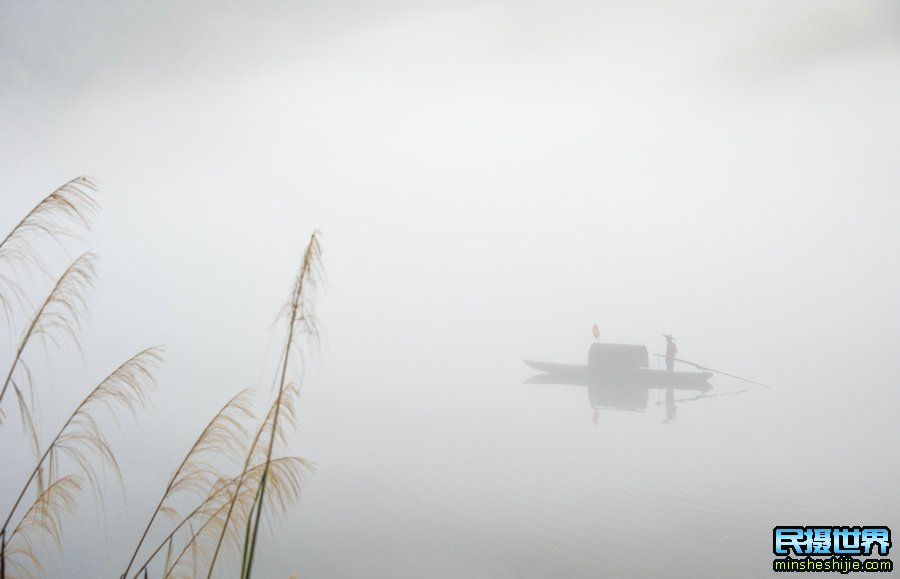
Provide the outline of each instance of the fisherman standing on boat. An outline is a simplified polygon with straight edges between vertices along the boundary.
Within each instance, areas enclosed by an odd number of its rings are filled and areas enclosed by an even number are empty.
[[[596,343],[599,339],[599,337],[600,331],[597,322],[596,321],[592,329],[593,336]]]
[[[674,367],[675,357],[677,353],[677,347],[675,343],[675,339],[672,335],[668,334],[663,334],[667,341],[666,352],[665,356],[666,366],[668,372],[673,372]]]

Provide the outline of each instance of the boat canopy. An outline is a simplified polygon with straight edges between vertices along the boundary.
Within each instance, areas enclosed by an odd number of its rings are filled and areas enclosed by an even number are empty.
[[[600,343],[595,343],[590,346],[588,361],[588,366],[592,368],[615,369],[649,368],[649,354],[645,345],[635,345]]]

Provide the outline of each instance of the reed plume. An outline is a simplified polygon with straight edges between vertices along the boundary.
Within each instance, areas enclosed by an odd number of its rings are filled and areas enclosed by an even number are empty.
[[[225,537],[230,547],[238,551],[241,544],[242,535],[238,526],[228,527],[227,515],[230,511],[239,520],[244,520],[249,516],[265,466],[264,462],[244,471],[240,481],[234,479],[228,487],[235,488],[235,492],[229,492],[229,500],[217,508],[189,538],[174,561],[166,569],[164,578],[185,576],[178,569],[187,565],[184,560],[185,556],[189,556],[192,571],[196,566],[208,567],[211,575],[213,569],[210,553],[214,544],[218,544],[219,538]],[[300,499],[304,470],[312,470],[312,465],[304,459],[297,457],[283,457],[272,460],[268,473],[270,492],[275,501],[267,511],[272,517],[281,514]]]
[[[59,541],[62,514],[74,507],[74,494],[82,485],[81,479],[73,475],[58,478],[55,472],[51,473],[51,484],[44,488],[45,459],[52,465],[56,462],[51,452],[53,443],[42,456],[36,425],[36,401],[33,375],[25,358],[26,350],[35,339],[58,344],[61,338],[68,336],[78,345],[78,334],[81,321],[86,314],[84,290],[93,284],[95,273],[93,254],[87,253],[74,260],[58,278],[49,294],[35,311],[20,338],[5,378],[0,386],[0,426],[5,418],[2,408],[3,399],[11,387],[16,399],[23,428],[36,457],[41,457],[0,530],[0,578],[5,578],[7,561],[22,574],[28,574],[21,559],[28,559],[36,570],[41,567],[34,554],[38,538],[48,534]],[[36,238],[47,236],[63,248],[62,238],[77,236],[80,230],[90,230],[90,217],[97,206],[91,194],[97,186],[89,177],[79,177],[69,181],[42,200],[0,240],[0,265],[5,265],[6,272],[0,272],[0,306],[8,323],[13,319],[12,308],[14,303],[23,308],[27,302],[21,287],[9,273],[34,267],[46,274],[47,270],[40,251],[33,242]],[[37,480],[36,499],[12,533],[8,534],[8,526],[28,489]]]
[[[57,280],[54,286],[34,314],[22,335],[0,391],[0,427],[3,422],[2,404],[4,396],[11,385],[17,399],[22,425],[37,460],[41,454],[36,422],[36,401],[33,375],[25,358],[26,350],[35,339],[50,340],[57,344],[62,337],[69,336],[78,347],[78,331],[82,320],[86,315],[85,289],[93,285],[96,270],[94,254],[84,253],[70,264]],[[39,465],[37,474],[38,492],[44,491],[43,466]]]
[[[2,561],[4,565],[8,562],[20,577],[33,577],[42,571],[37,549],[44,539],[49,537],[58,544],[61,540],[63,515],[74,513],[76,506],[76,496],[82,486],[82,479],[75,475],[66,475],[56,480],[37,496],[19,524],[10,535],[8,540],[3,536],[5,551]]]
[[[39,260],[39,256],[24,248],[28,243],[29,238],[40,233],[46,234],[58,241],[61,237],[74,235],[71,225],[90,230],[90,216],[97,208],[97,204],[90,193],[97,190],[97,184],[91,177],[79,176],[67,182],[48,195],[29,211],[13,228],[0,243],[0,259],[20,259]]]
[[[246,522],[258,489],[258,484],[264,468],[267,451],[263,443],[266,434],[272,426],[278,402],[276,398],[260,424],[247,450],[243,466],[238,476],[228,480],[222,479],[215,485],[207,498],[178,524],[148,557],[141,567],[137,569],[133,577],[140,575],[163,548],[172,546],[175,536],[181,528],[195,518],[208,520],[201,528],[202,532],[218,533],[208,564],[207,577],[212,577],[223,543],[227,537],[230,546],[240,550],[241,531],[239,525]],[[295,399],[300,390],[293,384],[289,384],[280,402],[281,419],[276,435],[279,441],[284,441],[285,425],[294,425],[296,421]],[[302,458],[277,458],[272,461],[295,462],[297,468],[313,469],[313,464]],[[217,523],[209,532],[206,528],[213,522]],[[299,499],[299,481],[296,488]]]
[[[175,537],[185,525],[191,526],[194,520],[211,516],[220,509],[222,504],[228,500],[228,493],[238,479],[237,478],[221,479],[213,488],[208,496],[192,511],[181,520],[149,555],[142,565],[135,572],[134,577],[138,577],[142,572],[146,573],[149,565],[164,548],[168,549],[164,568],[169,569]]]
[[[91,451],[112,467],[121,483],[121,474],[117,460],[107,439],[97,423],[95,413],[101,407],[113,411],[117,405],[123,407],[135,415],[138,408],[146,405],[148,392],[155,384],[153,370],[162,360],[160,348],[148,348],[133,356],[110,373],[85,397],[66,421],[41,456],[5,519],[0,533],[5,532],[32,483],[38,476],[45,464],[49,464],[50,479],[56,479],[57,455],[62,453],[73,459],[88,480],[98,499],[102,500],[97,476],[88,456]]]
[[[235,512],[235,518],[246,517],[246,513],[249,509],[248,498],[252,501],[255,496],[257,486],[265,464],[260,464],[243,469],[239,476],[220,480],[205,499],[191,512],[182,519],[149,555],[141,566],[137,568],[132,577],[136,578],[146,571],[150,564],[163,549],[167,549],[165,569],[172,569],[171,552],[178,534],[186,526],[190,526],[195,520],[202,523],[197,532],[190,531],[188,543],[192,540],[197,543],[200,533],[206,535],[219,528],[223,534],[227,529],[230,546],[240,547],[241,533],[237,526],[228,527],[227,518]],[[275,475],[278,479],[279,504],[286,506],[299,498],[303,470],[310,471],[314,469],[314,465],[306,459],[295,457],[273,458],[273,464],[278,463],[279,472]],[[178,558],[184,558],[184,548]],[[291,490],[290,494],[284,493],[282,489]],[[223,536],[220,532],[217,547]],[[211,551],[211,548],[204,548],[204,552]],[[217,556],[219,551],[214,551],[213,557]],[[212,561],[210,561],[210,574],[212,571]]]
[[[34,265],[40,270],[47,272],[41,256],[32,243],[33,238],[45,234],[61,245],[62,238],[76,236],[79,230],[90,231],[90,218],[98,206],[91,193],[97,190],[96,182],[87,176],[79,176],[67,182],[51,193],[29,211],[27,215],[15,225],[0,243],[0,261],[5,261],[15,269],[23,266]],[[11,294],[19,299],[23,294],[20,287],[10,276],[0,275],[0,304],[8,320],[11,318]]]
[[[92,253],[88,252],[75,259],[58,278],[53,288],[38,308],[21,336],[10,367],[0,390],[0,406],[9,387],[19,373],[30,391],[32,386],[31,374],[23,357],[29,345],[36,339],[48,340],[59,346],[62,337],[69,337],[77,347],[79,345],[78,334],[82,320],[88,314],[84,294],[86,289],[93,286],[96,274],[95,257]]]
[[[56,455],[61,453],[70,456],[83,472],[101,504],[102,498],[97,477],[89,457],[92,451],[110,465],[121,481],[121,475],[117,461],[107,439],[96,421],[96,411],[103,407],[111,411],[117,406],[123,406],[133,414],[146,403],[148,390],[155,384],[152,371],[161,360],[160,348],[149,348],[135,355],[115,369],[86,396],[66,421],[41,456],[6,517],[0,530],[0,566],[14,554],[6,548],[6,532],[17,510],[33,482],[38,479],[38,495],[42,496],[44,492],[40,480],[45,464],[49,463],[50,479],[59,481],[70,480],[59,489],[71,487],[73,479],[57,478]],[[33,524],[43,524],[42,520],[26,514],[16,529],[28,531]],[[37,505],[44,511],[30,511],[46,514],[52,509],[60,506],[59,501],[45,501]],[[34,533],[25,533],[28,537]],[[34,544],[29,540],[26,544]]]
[[[34,314],[19,341],[16,352],[0,391],[0,426],[5,421],[2,400],[11,386],[15,394],[24,432],[36,457],[40,456],[40,445],[37,433],[36,401],[31,370],[23,356],[31,340],[36,337],[56,341],[55,331],[59,330],[75,339],[77,346],[77,328],[86,311],[83,294],[84,287],[92,285],[94,276],[93,255],[85,254],[71,264],[56,281],[54,288]],[[61,238],[75,236],[79,229],[90,230],[90,217],[97,205],[90,193],[98,188],[92,179],[82,176],[69,181],[46,197],[29,211],[0,242],[0,263],[5,263],[13,270],[33,265],[43,272],[47,272],[40,253],[31,242],[44,233],[61,245]],[[0,306],[8,323],[12,320],[12,302],[24,308],[26,301],[20,285],[10,276],[0,272]],[[38,491],[44,489],[43,472],[38,471]]]
[[[228,401],[206,426],[193,444],[172,476],[157,506],[153,512],[122,575],[127,576],[157,516],[161,513],[176,519],[178,514],[176,509],[168,503],[170,498],[177,493],[184,491],[203,495],[206,489],[214,488],[221,477],[213,463],[216,458],[237,456],[245,446],[245,440],[248,435],[244,421],[253,417],[248,398],[250,391],[244,390]]]

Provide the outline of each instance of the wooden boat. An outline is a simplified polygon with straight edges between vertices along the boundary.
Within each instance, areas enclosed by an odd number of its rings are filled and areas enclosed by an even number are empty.
[[[598,381],[607,382],[620,382],[645,384],[651,387],[665,388],[669,386],[688,386],[693,385],[710,387],[707,380],[712,376],[712,372],[668,372],[664,370],[658,370],[642,368],[630,369],[611,369],[595,368],[585,365],[576,365],[524,360],[527,365],[546,374],[536,376],[537,380],[529,380],[530,383],[569,383],[587,385]],[[553,382],[552,379],[565,379],[567,382]]]
[[[530,367],[546,373],[529,379],[528,383],[544,383],[586,385],[598,384],[628,386],[628,385],[662,389],[671,388],[705,391],[712,389],[707,380],[712,376],[711,372],[672,372],[648,369],[648,356],[646,346],[594,343],[589,352],[587,365],[565,364],[527,360],[523,361]]]

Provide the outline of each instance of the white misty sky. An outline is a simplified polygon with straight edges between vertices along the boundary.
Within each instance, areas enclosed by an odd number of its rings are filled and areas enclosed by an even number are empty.
[[[583,3],[401,4],[373,8],[362,4],[200,3],[191,5],[79,2],[62,5],[10,3],[1,36],[4,222],[9,223],[47,190],[74,174],[89,173],[105,183],[99,249],[109,276],[139,281],[140,307],[161,307],[190,327],[202,326],[241,299],[258,300],[246,323],[255,324],[282,291],[303,240],[315,226],[324,231],[333,276],[334,325],[412,327],[424,316],[436,324],[484,324],[486,311],[517,333],[558,320],[565,328],[599,319],[622,340],[647,341],[662,331],[734,333],[763,338],[747,328],[763,304],[814,333],[872,331],[897,287],[890,232],[899,181],[889,153],[896,146],[897,11],[890,2],[720,3]],[[549,318],[532,325],[536,311]]]

